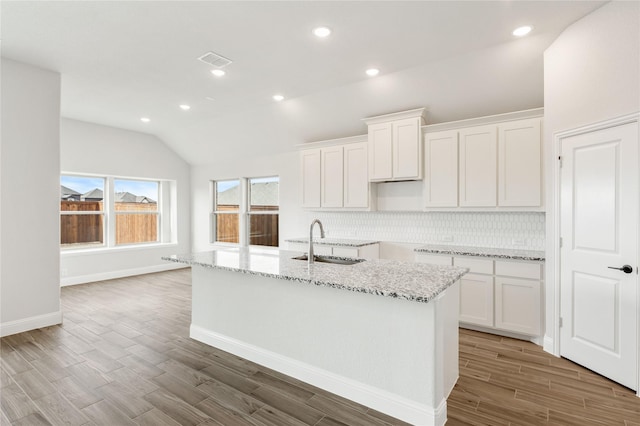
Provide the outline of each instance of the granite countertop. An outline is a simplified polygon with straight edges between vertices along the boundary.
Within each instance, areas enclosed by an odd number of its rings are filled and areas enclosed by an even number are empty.
[[[272,252],[257,251],[249,248],[238,248],[163,257],[164,260],[180,263],[280,279],[321,286],[327,286],[341,289],[426,303],[433,299],[467,272],[467,268],[454,267],[388,260],[368,260],[352,265],[339,265],[316,262],[310,266],[306,261],[291,259],[301,252],[283,250]]]
[[[362,240],[351,239],[335,238],[313,238],[314,245],[329,245],[333,246],[356,247],[361,247],[369,245],[378,244],[380,241]],[[309,237],[300,237],[298,238],[293,238],[285,239],[285,242],[309,244]]]
[[[511,249],[489,248],[466,246],[432,245],[425,246],[416,248],[414,251],[417,253],[442,254],[472,256],[484,257],[498,259],[508,259],[534,261],[545,261],[545,251]]]

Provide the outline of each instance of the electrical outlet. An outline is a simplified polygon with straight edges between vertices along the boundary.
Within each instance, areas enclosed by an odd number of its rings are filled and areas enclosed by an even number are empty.
[[[527,240],[523,238],[516,238],[512,239],[512,245],[517,246],[526,246],[527,244]]]
[[[453,236],[451,235],[445,235],[441,237],[441,241],[444,242],[453,242]]]

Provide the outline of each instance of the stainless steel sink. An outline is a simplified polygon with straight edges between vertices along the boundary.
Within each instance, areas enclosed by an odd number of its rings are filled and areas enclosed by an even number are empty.
[[[324,256],[314,255],[314,262],[323,263],[337,264],[342,265],[352,265],[366,261],[365,259],[343,258],[331,256]],[[303,255],[291,259],[298,260],[308,261],[308,255]]]

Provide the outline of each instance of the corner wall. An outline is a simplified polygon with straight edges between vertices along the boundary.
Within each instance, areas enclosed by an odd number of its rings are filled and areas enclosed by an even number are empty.
[[[557,301],[554,294],[556,263],[556,222],[557,208],[555,204],[558,182],[554,172],[557,167],[557,153],[554,138],[555,133],[640,111],[640,3],[617,1],[608,3],[567,28],[545,52],[544,120],[545,124],[544,138],[546,157],[547,206],[546,297],[546,321],[545,350],[557,353],[556,319]]]
[[[1,62],[1,101],[0,192],[0,228],[2,235],[0,242],[0,336],[8,335],[61,323],[59,276],[59,181],[60,74],[3,58]]]
[[[62,285],[76,284],[172,269],[180,266],[161,260],[162,256],[189,252],[191,243],[189,206],[190,202],[190,166],[159,139],[152,135],[64,118],[61,121],[61,173],[85,173],[93,175],[107,175],[137,178],[150,178],[175,181],[177,189],[177,204],[174,210],[177,216],[172,221],[176,227],[172,243],[148,246],[144,245],[68,252],[62,251],[60,258],[62,275],[61,280]],[[59,177],[55,181],[59,186]]]

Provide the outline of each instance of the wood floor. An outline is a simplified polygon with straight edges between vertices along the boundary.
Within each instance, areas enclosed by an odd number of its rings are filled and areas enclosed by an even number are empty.
[[[62,288],[64,324],[6,337],[1,340],[0,387],[0,425],[225,425],[309,425],[328,426],[351,425],[401,425],[405,423],[250,362],[189,339],[190,307],[190,271],[186,269],[175,271]],[[531,424],[640,426],[640,399],[631,391],[570,362],[550,356],[531,343],[465,330],[460,330],[460,378],[448,401],[449,425],[527,425]]]

